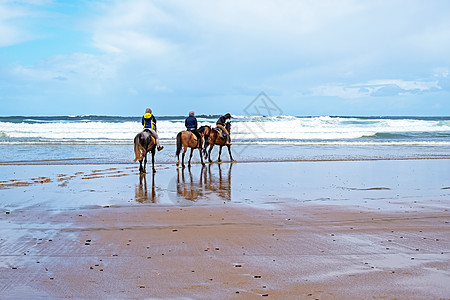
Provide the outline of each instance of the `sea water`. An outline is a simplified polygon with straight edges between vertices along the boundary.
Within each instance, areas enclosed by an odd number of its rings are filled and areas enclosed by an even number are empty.
[[[441,158],[448,158],[450,154],[450,117],[360,117],[338,116],[238,116],[234,115],[231,120],[232,155],[235,160],[242,161],[326,160],[360,160],[383,159]],[[0,163],[43,163],[47,164],[68,163],[132,163],[134,158],[133,147],[134,136],[142,130],[141,116],[107,116],[86,115],[82,116],[18,116],[0,117]],[[166,148],[157,154],[156,161],[160,163],[172,163],[176,161],[175,152],[177,133],[184,129],[185,116],[156,116],[160,143]],[[202,115],[197,117],[199,125],[215,126],[218,115]],[[226,161],[229,157],[225,147],[222,152],[222,158]],[[212,152],[213,160],[217,160],[218,152],[218,147]],[[199,162],[198,152],[194,152],[193,161]]]

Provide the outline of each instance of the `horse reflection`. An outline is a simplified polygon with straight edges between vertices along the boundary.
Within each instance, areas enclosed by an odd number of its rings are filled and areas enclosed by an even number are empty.
[[[212,164],[206,167],[202,166],[198,180],[195,180],[190,168],[188,168],[187,175],[185,175],[185,169],[181,170],[177,169],[177,194],[187,200],[196,201],[203,198],[206,199],[217,196],[220,199],[230,201],[231,199],[231,174],[232,164],[229,165],[227,174],[223,176],[222,168],[220,164],[216,166],[219,168],[217,174],[213,169]]]
[[[140,173],[139,176],[139,183],[136,187],[135,192],[135,200],[140,203],[150,202],[152,203],[156,203],[157,197],[155,187],[155,175],[156,174],[152,173],[152,180],[151,189],[150,193],[148,192],[146,174],[144,173]]]

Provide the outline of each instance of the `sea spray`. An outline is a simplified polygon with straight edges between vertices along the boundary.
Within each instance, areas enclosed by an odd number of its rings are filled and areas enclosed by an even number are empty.
[[[232,139],[234,144],[249,144],[262,145],[266,144],[293,145],[329,144],[356,145],[366,144],[377,145],[391,144],[396,145],[450,145],[450,117],[357,117],[321,116],[317,117],[275,116],[270,117],[258,116],[232,116]],[[143,129],[139,117],[101,116],[54,116],[50,117],[38,116],[31,116],[0,117],[0,144],[53,144],[94,145],[101,144],[122,145],[131,144],[136,133]],[[185,116],[160,116],[157,123],[159,135],[162,142],[166,144],[175,144],[175,137],[178,132],[185,129],[184,124]],[[197,117],[200,125],[209,125],[214,127],[218,116],[201,115]]]

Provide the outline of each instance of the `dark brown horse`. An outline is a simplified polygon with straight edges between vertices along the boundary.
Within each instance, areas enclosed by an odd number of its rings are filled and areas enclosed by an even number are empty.
[[[209,138],[212,130],[211,126],[207,125],[205,126],[201,126],[204,127],[204,132],[203,130],[204,137],[204,141],[203,153],[205,157],[206,160],[208,157],[207,149],[209,145]]]
[[[187,148],[191,148],[190,157],[189,156],[188,166],[190,166],[191,160],[193,153],[194,149],[199,149],[200,157],[202,165],[205,165],[203,161],[202,150],[204,131],[206,126],[202,126],[197,130],[200,135],[200,142],[195,134],[190,131],[185,130],[178,133],[176,138],[177,142],[177,149],[176,151],[177,161],[176,165],[179,166],[179,155],[183,147],[182,160],[182,167],[185,167],[184,163],[184,159]]]
[[[221,158],[222,147],[225,146],[228,148],[229,156],[231,161],[234,162],[231,151],[231,145],[227,143],[227,139],[223,137],[222,136],[218,129],[214,128],[209,128],[209,135],[207,140],[209,145],[209,149],[210,150],[206,151],[207,144],[205,147],[205,159],[207,154],[208,161],[211,163],[212,162],[211,157],[211,152],[214,146],[214,145],[218,145],[220,147],[219,150],[218,162],[221,162]],[[230,135],[231,135],[230,128],[231,130],[231,122],[226,122],[225,127]],[[205,135],[206,137],[206,132]]]
[[[140,165],[139,169],[140,173],[146,173],[147,155],[148,152],[151,152],[152,156],[152,167],[154,174],[156,171],[154,164],[154,159],[155,153],[156,143],[155,139],[149,130],[144,129],[142,132],[138,133],[134,139],[134,145],[135,157],[134,161],[139,161]],[[141,163],[144,161],[144,164]]]

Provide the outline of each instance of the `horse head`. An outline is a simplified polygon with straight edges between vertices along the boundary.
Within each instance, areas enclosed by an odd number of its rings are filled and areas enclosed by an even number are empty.
[[[205,126],[201,126],[197,131],[203,136],[208,136],[209,138],[211,131],[211,127],[207,125],[203,125]]]
[[[227,129],[228,133],[232,134],[231,133],[231,130],[230,132],[231,126],[231,122],[226,122],[225,127]]]

